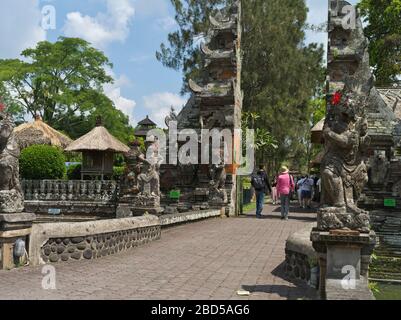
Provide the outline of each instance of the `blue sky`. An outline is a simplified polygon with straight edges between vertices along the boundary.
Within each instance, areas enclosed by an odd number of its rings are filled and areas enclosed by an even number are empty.
[[[174,12],[169,0],[7,0],[0,0],[0,12],[3,16],[0,20],[0,58],[18,58],[19,54],[24,48],[34,46],[38,41],[45,40],[54,41],[60,36],[72,36],[81,37],[89,41],[97,48],[105,52],[115,67],[109,71],[115,80],[114,84],[105,87],[105,92],[114,102],[117,107],[129,116],[133,125],[148,115],[161,125],[171,105],[179,109],[185,104],[187,98],[179,95],[182,82],[182,75],[178,72],[165,68],[155,59],[155,53],[161,42],[165,41],[168,33],[175,29]],[[325,21],[327,17],[327,0],[306,0],[310,10],[308,18],[310,23],[317,24]],[[42,15],[42,9],[46,6],[51,6],[56,10],[55,30],[45,30],[41,27]],[[326,43],[327,36],[323,33],[308,32],[306,42],[317,42]]]

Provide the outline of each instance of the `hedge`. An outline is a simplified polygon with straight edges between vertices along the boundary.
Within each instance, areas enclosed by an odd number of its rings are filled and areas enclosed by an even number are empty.
[[[21,152],[20,163],[20,173],[22,178],[30,180],[59,179],[63,178],[66,170],[65,165],[65,158],[62,150],[56,147],[45,145],[33,145],[28,147]]]

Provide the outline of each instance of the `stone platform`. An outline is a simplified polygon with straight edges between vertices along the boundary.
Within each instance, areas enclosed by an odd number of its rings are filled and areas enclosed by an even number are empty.
[[[11,269],[15,267],[19,262],[15,261],[14,254],[14,246],[17,240],[19,239],[23,240],[25,244],[29,243],[32,228],[32,224],[36,217],[35,214],[29,213],[7,213],[5,214],[0,214],[0,269]]]

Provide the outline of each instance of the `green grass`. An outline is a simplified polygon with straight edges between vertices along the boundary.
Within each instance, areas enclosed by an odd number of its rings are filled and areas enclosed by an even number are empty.
[[[378,290],[377,292],[373,292],[377,300],[401,300],[401,284],[378,283],[377,283],[375,286]]]
[[[243,211],[244,213],[248,213],[254,210],[256,210],[256,202],[252,202],[243,206]]]

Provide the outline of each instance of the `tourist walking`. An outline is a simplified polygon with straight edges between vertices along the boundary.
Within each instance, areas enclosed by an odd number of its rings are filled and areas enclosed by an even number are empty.
[[[289,211],[290,203],[290,198],[291,192],[293,192],[295,187],[293,178],[289,173],[289,169],[285,166],[284,165],[281,169],[281,173],[278,178],[277,181],[277,191],[280,198],[281,204],[281,219],[286,220],[288,220]]]
[[[307,175],[303,181],[302,180],[301,187],[301,192],[302,204],[304,209],[309,208],[310,210],[311,206],[312,192],[314,184],[314,180],[308,176]]]
[[[275,176],[272,182],[272,201],[273,205],[275,205],[279,203],[278,199],[277,186],[277,176]]]
[[[299,204],[300,209],[301,208],[303,207],[302,198],[301,190],[301,186],[304,181],[305,177],[303,176],[299,178],[298,177],[296,184],[296,191]]]
[[[256,216],[257,218],[261,218],[264,204],[265,196],[268,192],[272,192],[268,177],[263,165],[261,165],[257,173],[253,175],[251,179],[251,183],[254,189],[255,189],[256,197]]]

